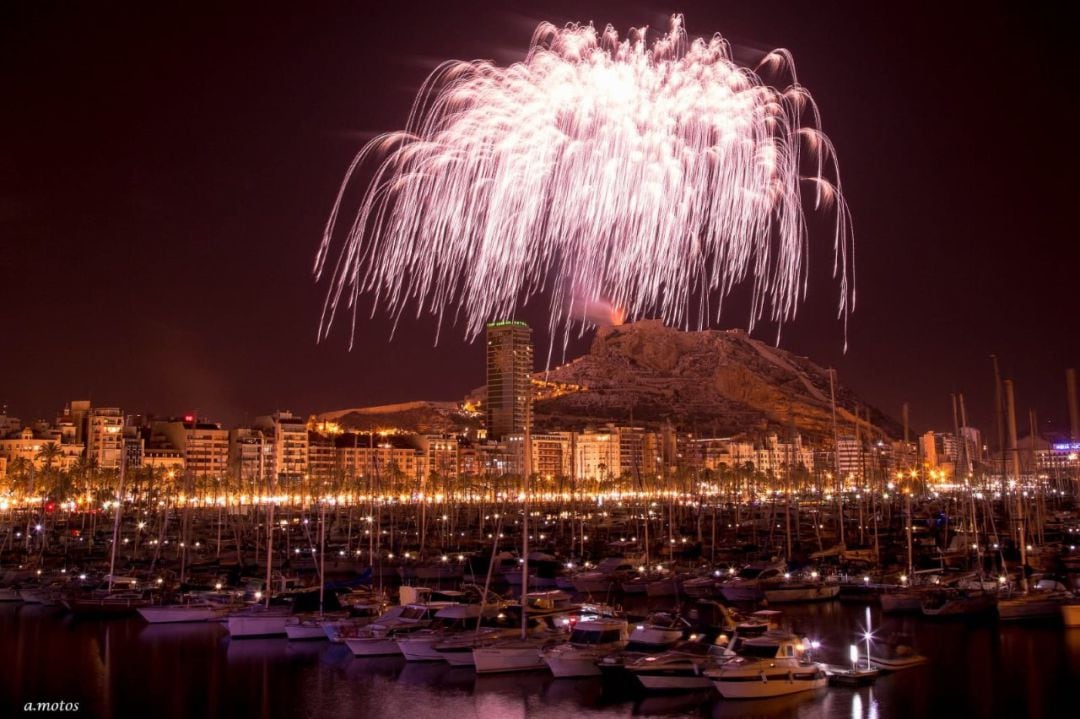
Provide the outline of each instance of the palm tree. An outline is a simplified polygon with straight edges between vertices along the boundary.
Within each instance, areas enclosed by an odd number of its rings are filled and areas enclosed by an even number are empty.
[[[57,471],[54,465],[63,455],[61,448],[56,442],[47,442],[40,447],[35,458],[42,464],[43,491],[41,501],[42,516],[45,514],[47,496],[52,495],[59,502],[66,498],[64,492],[63,471]],[[45,533],[43,534],[42,548],[44,548]],[[55,526],[55,514],[54,516],[53,526]]]
[[[17,457],[9,464],[7,473],[11,482],[9,490],[12,494],[27,494],[27,481],[32,474],[33,468],[32,462],[24,457]]]
[[[36,455],[36,459],[41,462],[43,473],[48,473],[53,469],[53,465],[63,454],[59,445],[55,442],[48,442],[41,446]]]

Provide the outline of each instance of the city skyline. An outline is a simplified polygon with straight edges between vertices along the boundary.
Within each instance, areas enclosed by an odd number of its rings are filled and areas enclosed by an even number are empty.
[[[416,399],[457,399],[483,383],[483,348],[446,331],[435,348],[431,320],[401,322],[391,343],[391,322],[381,317],[365,323],[358,347],[348,354],[343,331],[313,344],[322,291],[306,273],[337,183],[351,155],[371,133],[400,126],[419,81],[443,58],[518,60],[536,22],[610,21],[621,31],[645,22],[661,28],[668,11],[646,6],[548,3],[510,13],[490,4],[456,8],[420,24],[416,9],[353,9],[319,15],[271,8],[252,23],[242,9],[223,10],[210,26],[162,9],[53,14],[49,8],[8,7],[4,48],[15,100],[3,123],[7,135],[18,138],[1,177],[4,201],[3,302],[20,318],[6,323],[0,399],[23,418],[49,417],[70,397],[87,397],[103,405],[181,414],[194,408],[231,424],[283,407],[306,413]],[[897,17],[831,3],[813,12],[683,2],[691,34],[722,31],[747,63],[778,45],[793,50],[801,80],[812,88],[840,157],[855,222],[859,304],[852,318],[847,356],[829,293],[813,292],[796,322],[786,325],[780,346],[839,369],[841,381],[896,418],[901,400],[911,401],[913,426],[942,429],[951,426],[948,392],[964,391],[977,425],[990,427],[993,381],[988,354],[1000,355],[1004,375],[1016,379],[1019,410],[1036,407],[1041,424],[1066,428],[1064,372],[1080,355],[1068,315],[1075,251],[1069,240],[1067,172],[1073,147],[1054,147],[1063,158],[1054,164],[1013,137],[1041,137],[1047,97],[1071,107],[1077,98],[1065,78],[1061,24],[1041,10],[989,8],[975,17],[954,9]],[[391,44],[369,28],[387,25],[411,28]],[[993,113],[979,109],[1000,88],[1014,98]],[[542,307],[529,307],[520,317],[541,328]],[[743,326],[736,295],[727,326]],[[827,274],[828,261],[815,254],[810,271]],[[588,337],[572,344],[567,359],[587,348]],[[835,33],[855,28],[846,44],[835,44]],[[755,336],[773,341],[766,327]]]

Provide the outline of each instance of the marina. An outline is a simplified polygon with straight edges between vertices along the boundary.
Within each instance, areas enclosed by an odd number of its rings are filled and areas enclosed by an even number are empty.
[[[210,14],[184,4],[17,3],[3,8],[10,145],[0,176],[6,342],[0,356],[0,718],[61,712],[95,718],[590,719],[643,716],[815,719],[1059,719],[1075,714],[1080,648],[1080,333],[1071,329],[1078,245],[1069,192],[1076,143],[1042,143],[1050,117],[1071,117],[1078,102],[1067,19],[1041,4],[737,3],[458,3],[222,4]]]
[[[232,639],[222,623],[148,624],[137,617],[104,620],[67,616],[60,608],[9,604],[0,606],[0,649],[11,665],[0,677],[0,693],[7,696],[59,697],[80,702],[92,716],[299,716],[326,713],[357,716],[387,716],[412,711],[417,706],[439,706],[442,716],[493,718],[523,716],[559,717],[586,714],[591,717],[621,717],[629,715],[827,717],[963,716],[967,717],[1056,716],[1055,707],[1068,706],[1076,677],[1080,675],[1080,629],[1064,629],[1057,623],[990,625],[932,622],[917,617],[883,618],[879,634],[900,629],[908,632],[928,664],[880,676],[871,686],[852,688],[834,686],[785,697],[729,701],[709,687],[656,693],[601,676],[558,680],[543,666],[518,674],[483,674],[444,662],[408,662],[404,656],[354,657],[345,645],[328,642],[290,642],[286,638]],[[783,612],[804,631],[815,628],[821,641],[820,657],[831,664],[845,663],[852,627],[860,622],[864,609],[844,602],[793,605]]]

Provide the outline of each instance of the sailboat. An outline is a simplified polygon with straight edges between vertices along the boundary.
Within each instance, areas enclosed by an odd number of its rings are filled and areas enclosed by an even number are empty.
[[[325,539],[326,503],[322,500],[320,515],[320,538],[318,571],[320,584],[319,591],[319,610],[316,617],[294,617],[288,620],[285,626],[286,637],[291,641],[320,641],[330,639],[324,628],[325,590],[326,586],[325,571]],[[334,617],[338,619],[342,617]]]
[[[89,595],[69,595],[62,600],[63,605],[76,616],[99,616],[118,617],[132,615],[141,607],[149,606],[150,602],[137,588],[137,581],[131,577],[122,578],[115,576],[117,549],[120,542],[120,531],[126,463],[123,452],[120,462],[110,562],[110,571],[107,577],[107,587],[102,591],[96,591]],[[115,590],[118,584],[128,585],[122,590]]]
[[[264,588],[265,596],[261,596],[257,593],[255,598],[264,600],[264,604],[253,605],[243,611],[230,614],[226,620],[226,625],[231,638],[238,639],[281,636],[286,635],[285,627],[290,613],[287,607],[271,607],[270,602],[272,589],[273,569],[273,527],[274,503],[272,497],[268,497],[269,501],[267,513],[267,567],[266,582]]]
[[[531,398],[527,398],[526,405],[523,451],[524,455],[523,469],[522,524],[521,600],[521,617],[520,638],[496,641],[489,645],[475,647],[472,652],[473,662],[477,673],[497,673],[540,670],[546,666],[540,650],[546,642],[544,637],[529,637],[528,579],[529,565],[529,504],[528,499],[529,481],[532,469],[531,408]]]

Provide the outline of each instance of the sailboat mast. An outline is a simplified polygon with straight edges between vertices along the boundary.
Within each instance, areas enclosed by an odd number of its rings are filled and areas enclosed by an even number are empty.
[[[834,449],[834,467],[836,472],[839,530],[839,540],[841,544],[845,544],[844,525],[843,492],[843,481],[840,472],[840,465],[836,407],[835,376],[835,369],[829,368],[830,395]]]
[[[110,569],[108,581],[108,592],[112,591],[114,580],[117,549],[119,542],[119,535],[122,506],[122,502],[126,463],[126,450],[124,446],[123,440],[121,440],[121,452],[119,470],[118,488],[116,498],[116,509],[114,515],[114,524],[110,563]]]
[[[326,508],[325,497],[323,497],[321,510],[320,531],[320,544],[319,553],[320,557],[319,566],[320,583],[319,600],[319,608],[320,616],[322,616],[324,609],[325,587],[326,583],[325,574],[325,543],[326,521]]]
[[[1011,379],[1003,380],[1006,402],[1009,438],[1009,449],[1012,459],[1013,478],[1016,484],[1015,491],[1015,511],[1016,533],[1020,553],[1021,575],[1021,588],[1026,594],[1027,590],[1026,568],[1027,564],[1025,531],[1022,510],[1021,495],[1020,459],[1017,444],[1017,431],[1015,409],[1014,387]]]
[[[523,471],[523,511],[522,534],[522,564],[521,587],[521,638],[526,639],[528,626],[527,609],[528,578],[529,532],[528,528],[529,512],[528,494],[530,476],[532,472],[531,403],[531,381],[528,389],[529,394],[525,399],[525,419],[523,448],[524,452]]]
[[[909,487],[905,493],[906,528],[905,528],[907,551],[907,575],[910,582],[913,575],[913,532],[911,498],[911,487]],[[909,445],[909,404],[905,401],[902,405],[904,455],[906,459]],[[909,473],[912,471],[909,466]]]

